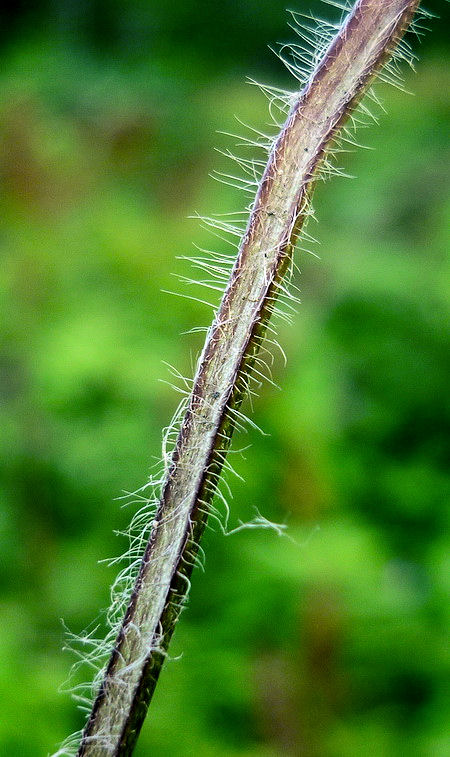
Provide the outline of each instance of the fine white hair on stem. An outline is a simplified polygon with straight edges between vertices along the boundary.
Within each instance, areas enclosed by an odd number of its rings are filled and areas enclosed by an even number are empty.
[[[74,687],[74,697],[89,714],[83,733],[70,736],[56,754],[84,757],[119,757],[131,754],[167,652],[169,641],[190,589],[192,568],[205,562],[198,542],[208,521],[215,521],[225,533],[232,534],[245,528],[269,528],[282,536],[287,526],[271,522],[258,512],[251,522],[228,529],[230,488],[226,475],[236,474],[227,456],[233,431],[261,430],[241,408],[246,398],[250,405],[263,379],[272,382],[272,348],[282,351],[273,320],[290,321],[299,302],[293,256],[295,245],[306,252],[316,242],[305,227],[314,216],[311,199],[315,181],[348,174],[335,163],[339,152],[358,146],[355,132],[377,118],[361,98],[367,92],[378,113],[381,105],[371,86],[375,75],[395,87],[402,87],[401,64],[413,64],[414,57],[408,43],[401,39],[417,9],[418,0],[358,0],[353,7],[346,1],[325,0],[340,11],[333,22],[291,10],[289,24],[297,39],[278,48],[277,55],[293,77],[294,91],[257,84],[269,102],[269,127],[247,126],[237,119],[245,134],[238,137],[237,153],[224,149],[223,156],[235,165],[213,176],[255,198],[235,213],[198,216],[203,227],[232,249],[232,254],[200,248],[186,259],[205,279],[182,275],[181,282],[189,287],[199,285],[208,290],[208,300],[191,293],[173,292],[211,307],[214,314],[192,381],[170,365],[171,385],[182,397],[171,422],[163,432],[161,459],[148,483],[124,498],[136,508],[127,533],[128,551],[109,563],[122,566],[111,590],[111,603],[102,622],[77,638],[77,669],[81,664],[96,672],[89,685]],[[412,28],[417,35],[422,34],[421,15]],[[97,640],[96,635],[106,623],[107,635]]]

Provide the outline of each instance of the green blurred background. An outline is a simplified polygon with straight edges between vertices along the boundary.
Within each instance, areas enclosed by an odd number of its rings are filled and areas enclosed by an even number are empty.
[[[319,185],[315,200],[320,260],[298,252],[303,303],[292,327],[281,326],[280,340],[288,356],[287,368],[277,354],[273,372],[283,391],[264,385],[253,415],[268,437],[252,431],[236,440],[235,447],[252,446],[233,460],[246,482],[232,481],[231,527],[260,513],[289,526],[287,539],[268,531],[243,531],[225,538],[216,528],[205,535],[206,573],[195,572],[189,607],[177,629],[166,665],[136,752],[137,756],[341,757],[407,755],[441,757],[450,753],[446,737],[445,684],[448,679],[448,587],[446,446],[448,442],[448,244],[445,149],[449,79],[445,43],[445,2],[430,7],[442,16],[421,45],[417,75],[406,73],[411,96],[379,86],[388,115],[360,137],[376,151],[360,150],[343,158],[346,170],[358,178]],[[158,379],[170,379],[164,359],[189,376],[203,337],[180,333],[210,320],[210,310],[200,304],[160,292],[182,288],[170,274],[190,272],[175,256],[192,254],[192,242],[225,250],[220,240],[212,240],[187,215],[242,209],[244,196],[207,178],[212,169],[229,167],[213,148],[231,146],[216,130],[237,131],[234,114],[260,127],[267,119],[265,99],[244,81],[246,75],[292,88],[292,81],[265,45],[292,38],[282,0],[230,0],[213,4],[192,0],[132,0],[125,2],[43,0],[3,5],[1,29],[0,117],[2,349],[1,354],[1,493],[0,754],[10,757],[45,756],[84,720],[67,694],[58,692],[74,659],[63,648],[63,620],[72,632],[82,632],[108,603],[108,588],[116,572],[96,560],[121,553],[125,543],[112,532],[127,525],[133,508],[121,509],[116,496],[141,486],[160,451],[161,432],[179,400],[173,390]],[[320,9],[318,3],[295,0],[296,10]],[[333,9],[322,5],[320,13],[333,17]]]

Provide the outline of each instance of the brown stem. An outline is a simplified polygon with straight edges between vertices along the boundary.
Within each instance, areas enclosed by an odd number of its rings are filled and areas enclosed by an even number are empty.
[[[297,237],[306,218],[317,171],[331,140],[357,103],[407,27],[418,4],[418,0],[359,0],[323,56],[289,114],[286,122],[270,153],[234,267],[220,306],[206,339],[189,402],[166,478],[157,514],[127,611],[77,753],[81,757],[98,757],[131,755],[144,719],[187,588],[198,544],[233,431],[235,414],[245,394],[247,377],[263,338],[280,283],[289,264]]]

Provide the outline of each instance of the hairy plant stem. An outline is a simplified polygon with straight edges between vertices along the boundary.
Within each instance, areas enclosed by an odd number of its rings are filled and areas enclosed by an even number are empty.
[[[236,423],[236,414],[246,393],[248,377],[264,336],[277,293],[290,262],[297,237],[307,216],[317,170],[336,132],[355,107],[409,24],[419,0],[358,0],[313,72],[307,85],[300,93],[270,154],[231,276],[203,349],[186,412],[163,488],[160,503],[129,605],[83,735],[78,753],[79,757],[126,756],[132,753],[160,672],[172,633],[189,586],[189,578],[208,515],[208,511]]]

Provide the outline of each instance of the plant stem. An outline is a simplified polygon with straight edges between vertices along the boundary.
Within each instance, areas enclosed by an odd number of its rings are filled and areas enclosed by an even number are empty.
[[[296,240],[308,214],[310,199],[319,167],[332,139],[358,102],[406,29],[418,5],[418,0],[358,0],[301,92],[271,150],[231,276],[203,349],[186,412],[163,487],[161,499],[130,602],[83,735],[78,753],[79,757],[126,756],[132,753],[160,672],[168,645],[189,585],[189,579],[208,512],[236,422],[236,413],[246,393],[248,377],[264,336],[277,294],[290,263]]]

